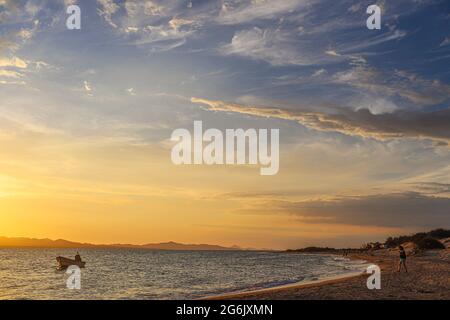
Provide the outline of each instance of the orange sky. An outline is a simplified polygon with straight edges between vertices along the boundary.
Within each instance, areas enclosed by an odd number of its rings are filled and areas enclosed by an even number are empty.
[[[81,1],[82,30],[68,30],[65,23],[67,1],[28,1],[0,0],[0,236],[22,236],[99,243],[144,243],[169,241],[283,249],[311,245],[358,246],[367,241],[384,240],[387,236],[449,226],[450,188],[450,97],[448,19],[443,12],[444,3],[411,0],[406,11],[404,1],[383,2],[382,30],[369,30],[366,26],[367,12],[360,3],[334,2],[331,12],[325,12],[329,5],[323,1],[194,1],[188,5],[183,1]],[[280,165],[278,175],[260,176],[260,166],[175,166],[171,160],[171,132],[182,127],[191,131],[194,121],[202,121],[205,129],[278,129],[280,133]]]
[[[303,222],[301,218],[285,212],[259,212],[260,205],[279,199],[296,200],[317,198],[318,189],[331,194],[344,192],[342,185],[346,185],[347,193],[356,190],[365,183],[357,175],[350,177],[333,168],[333,160],[314,165],[312,172],[311,153],[299,154],[297,160],[306,164],[291,167],[286,152],[282,153],[283,170],[277,176],[271,177],[260,176],[258,167],[218,166],[175,166],[168,159],[171,150],[164,146],[128,146],[120,142],[102,141],[79,141],[69,142],[62,137],[37,139],[14,136],[14,144],[10,137],[1,138],[3,170],[0,180],[0,234],[7,236],[20,236],[57,238],[98,243],[140,243],[174,241],[188,243],[209,243],[250,247],[284,248],[318,244],[356,245],[360,242],[386,236],[401,229],[319,223],[310,224]],[[326,179],[316,179],[320,172],[326,173]]]

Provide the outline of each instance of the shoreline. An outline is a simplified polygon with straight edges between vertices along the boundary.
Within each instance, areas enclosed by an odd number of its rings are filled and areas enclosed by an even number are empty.
[[[297,289],[308,288],[323,285],[331,284],[337,282],[344,281],[349,279],[362,277],[366,273],[363,271],[356,271],[349,273],[340,275],[325,277],[320,279],[314,280],[302,281],[265,288],[226,293],[202,297],[194,300],[224,300],[244,298],[251,295],[269,294],[291,289]],[[370,264],[370,262],[365,259],[359,256],[349,256],[343,257],[352,260],[360,260],[364,261],[363,264]],[[325,255],[320,253],[295,253],[293,254],[315,255]],[[342,257],[344,256],[328,253],[325,254],[335,257]],[[292,254],[294,253],[287,253]]]
[[[360,254],[354,254],[346,257],[352,260],[364,260],[369,264],[374,264],[379,266],[381,270],[381,290],[369,290],[366,284],[367,278],[371,275],[364,273],[344,276],[305,283],[299,283],[256,290],[224,294],[201,298],[201,300],[394,300],[398,299],[405,300],[450,300],[450,254],[449,249],[439,251],[431,250],[418,255],[408,256],[407,260],[408,272],[397,273],[398,253],[394,251],[382,250]]]
[[[299,289],[312,287],[322,285],[331,284],[335,282],[342,281],[353,278],[359,278],[365,274],[362,272],[354,272],[354,273],[342,275],[323,278],[318,280],[302,281],[289,284],[282,285],[266,288],[237,292],[226,293],[217,295],[203,297],[195,300],[223,300],[236,299],[244,297],[255,294],[263,294],[274,293],[285,290],[290,289]]]

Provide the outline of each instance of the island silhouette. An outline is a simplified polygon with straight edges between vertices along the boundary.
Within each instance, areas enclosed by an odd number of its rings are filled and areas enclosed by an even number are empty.
[[[119,243],[113,244],[98,244],[75,242],[62,239],[53,240],[49,239],[41,239],[21,237],[0,237],[0,248],[123,248],[138,249],[161,250],[212,250],[221,251],[244,250],[238,246],[226,247],[217,245],[205,244],[186,244],[173,242],[151,243],[139,245],[137,244],[123,244]]]

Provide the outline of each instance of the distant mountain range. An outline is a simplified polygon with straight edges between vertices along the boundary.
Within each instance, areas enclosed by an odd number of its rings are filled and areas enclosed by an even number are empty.
[[[237,250],[243,250],[237,246],[229,247],[225,247],[216,245],[204,244],[185,244],[173,242],[157,243],[152,243],[140,245],[126,244],[97,244],[73,242],[61,239],[56,240],[46,239],[40,239],[16,237],[0,237],[0,248],[72,248],[76,249],[81,248],[124,248],[137,249],[160,250],[195,250],[199,251],[214,250],[226,251]]]

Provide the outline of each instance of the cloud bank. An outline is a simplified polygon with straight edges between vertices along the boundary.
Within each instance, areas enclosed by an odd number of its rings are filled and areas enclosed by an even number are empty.
[[[382,140],[396,138],[406,138],[431,139],[439,142],[448,144],[450,141],[450,108],[441,110],[426,112],[419,112],[402,110],[393,113],[383,114],[373,114],[367,109],[354,110],[346,109],[337,109],[335,114],[314,111],[267,107],[249,106],[233,103],[196,98],[192,98],[190,102],[201,104],[207,107],[210,111],[229,112],[244,114],[261,117],[281,119],[295,121],[311,129],[328,132],[338,132],[346,135],[377,139]]]

